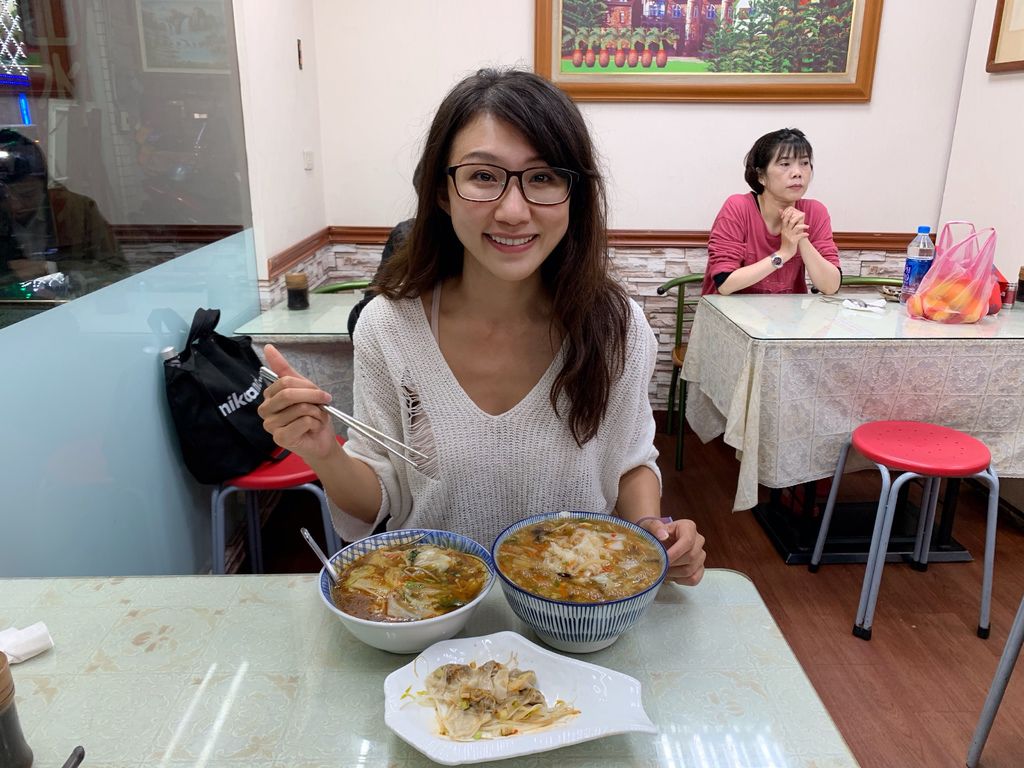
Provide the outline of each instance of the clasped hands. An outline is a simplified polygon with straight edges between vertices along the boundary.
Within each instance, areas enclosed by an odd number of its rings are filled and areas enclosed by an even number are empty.
[[[805,214],[791,205],[781,212],[781,223],[780,234],[782,242],[779,252],[787,262],[798,253],[802,253],[802,246],[805,242],[809,242],[808,226],[805,222]]]

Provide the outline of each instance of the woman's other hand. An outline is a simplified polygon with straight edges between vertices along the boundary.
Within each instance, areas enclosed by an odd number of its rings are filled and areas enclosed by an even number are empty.
[[[265,430],[272,435],[276,444],[295,453],[305,459],[324,459],[337,449],[336,435],[329,414],[319,406],[330,403],[332,397],[294,370],[279,351],[272,345],[265,345],[264,352],[267,365],[279,376],[278,380],[263,390],[264,401],[258,408]]]
[[[669,567],[666,578],[680,584],[694,586],[700,582],[704,574],[704,564],[706,557],[704,549],[705,537],[699,533],[694,522],[688,519],[676,520],[667,523],[651,518],[642,525],[666,547],[669,563]]]

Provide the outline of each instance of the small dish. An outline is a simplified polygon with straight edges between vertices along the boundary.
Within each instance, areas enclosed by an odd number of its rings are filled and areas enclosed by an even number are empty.
[[[657,728],[643,709],[640,683],[635,678],[600,666],[566,657],[544,649],[510,630],[480,637],[455,639],[437,643],[424,650],[415,660],[390,674],[385,681],[385,723],[398,736],[433,761],[445,765],[462,765],[534,754],[612,735],[630,732],[657,733]],[[496,661],[505,664],[514,655],[518,668],[536,672],[538,686],[549,703],[560,697],[580,710],[580,714],[544,730],[507,737],[460,742],[439,735],[433,708],[403,696],[404,692],[422,690],[425,678],[442,664]]]

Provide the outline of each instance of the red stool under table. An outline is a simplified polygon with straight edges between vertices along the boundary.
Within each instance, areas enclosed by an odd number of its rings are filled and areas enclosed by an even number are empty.
[[[882,476],[882,485],[853,635],[869,640],[898,495],[903,485],[913,478],[924,478],[924,485],[913,560],[922,570],[927,561],[941,479],[971,477],[985,482],[989,490],[980,619],[977,634],[984,639],[988,637],[999,492],[999,478],[991,465],[991,453],[984,443],[960,431],[926,422],[902,421],[878,421],[864,424],[855,429],[841,451],[810,566],[811,572],[818,569],[850,445],[876,464]],[[893,482],[889,470],[902,472]]]
[[[274,490],[304,490],[314,494],[320,503],[328,556],[340,550],[341,542],[335,530],[325,492],[316,483],[317,477],[314,471],[297,455],[290,453],[281,460],[265,462],[249,473],[221,483],[212,493],[212,570],[214,574],[223,574],[225,570],[225,501],[232,493],[248,491],[246,496],[247,540],[254,573],[263,573],[263,565],[259,515],[256,492]],[[338,436],[338,442],[343,443],[344,439]]]

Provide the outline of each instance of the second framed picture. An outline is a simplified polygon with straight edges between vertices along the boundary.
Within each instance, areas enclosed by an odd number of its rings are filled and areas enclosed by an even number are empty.
[[[579,101],[755,101],[862,102],[870,99],[883,0],[607,0],[536,0],[535,68]]]

